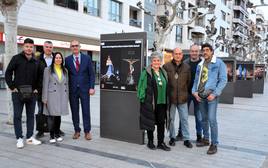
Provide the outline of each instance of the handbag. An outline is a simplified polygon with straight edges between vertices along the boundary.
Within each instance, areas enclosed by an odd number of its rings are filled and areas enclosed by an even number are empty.
[[[30,85],[20,85],[18,88],[19,94],[19,96],[22,102],[23,100],[24,102],[32,100],[33,96],[32,86]]]
[[[35,115],[36,119],[36,130],[42,132],[49,132],[48,123],[48,117],[45,115],[41,113],[39,113]]]
[[[212,90],[206,90],[200,93],[198,93],[198,96],[203,99],[207,99],[207,98],[212,92]]]

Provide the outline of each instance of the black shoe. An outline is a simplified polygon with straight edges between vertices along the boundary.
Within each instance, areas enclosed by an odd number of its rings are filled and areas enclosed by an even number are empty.
[[[210,143],[208,139],[204,139],[204,138],[200,141],[202,142],[196,143],[197,148],[198,147],[202,147],[211,145],[210,144]]]
[[[161,149],[165,151],[170,151],[171,149],[171,148],[167,146],[164,142],[161,143],[156,146],[158,147],[156,148]]]
[[[183,139],[183,137],[182,132],[179,131],[177,136],[176,137],[176,141],[182,141]]]
[[[152,150],[155,150],[156,148],[156,147],[153,142],[154,141],[148,141],[147,147]]]
[[[36,139],[38,139],[44,137],[44,133],[40,131],[36,134]]]
[[[65,134],[61,129],[60,132],[60,136],[65,136]]]
[[[215,145],[211,144],[207,152],[208,155],[211,155],[217,153],[217,145]]]
[[[192,148],[193,146],[189,140],[185,140],[187,141],[184,141],[184,145],[188,148]]]
[[[202,144],[202,136],[197,134],[196,145],[197,146],[201,146]]]
[[[173,138],[171,138],[169,142],[170,147],[171,146],[175,146],[175,139]]]

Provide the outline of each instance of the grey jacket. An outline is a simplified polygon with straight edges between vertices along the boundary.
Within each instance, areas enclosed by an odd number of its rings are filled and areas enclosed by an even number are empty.
[[[52,75],[50,71],[50,67],[46,67],[44,71],[43,80],[42,99],[43,102],[47,102],[47,105],[44,105],[44,109],[43,114],[53,116],[58,116],[67,115],[69,114],[68,103],[69,97],[68,78],[68,74],[62,74],[62,79],[60,82],[57,75],[53,73]]]

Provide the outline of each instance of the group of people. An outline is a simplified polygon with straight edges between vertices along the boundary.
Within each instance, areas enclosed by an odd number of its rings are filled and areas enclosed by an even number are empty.
[[[29,38],[24,40],[22,52],[12,57],[12,58],[6,69],[5,78],[6,82],[12,93],[12,98],[14,113],[13,122],[14,120],[14,128],[17,141],[17,148],[24,148],[24,142],[22,130],[22,115],[24,104],[26,108],[26,124],[27,128],[26,139],[26,144],[40,145],[41,141],[37,138],[43,137],[44,131],[40,129],[35,139],[33,135],[34,127],[34,118],[36,102],[38,102],[38,113],[47,116],[47,122],[49,127],[50,137],[49,143],[54,143],[63,141],[64,132],[60,131],[61,120],[61,116],[68,114],[68,101],[70,102],[74,131],[73,139],[78,139],[80,136],[81,129],[79,125],[80,121],[79,112],[79,99],[81,103],[84,132],[84,136],[87,141],[92,139],[91,131],[90,112],[89,104],[90,96],[94,94],[95,76],[92,64],[91,57],[80,52],[80,43],[76,40],[71,41],[70,46],[72,54],[65,58],[60,52],[53,53],[53,45],[51,41],[46,41],[43,46],[44,52],[39,58],[35,58],[33,51],[34,51],[34,41]]]
[[[193,146],[190,140],[189,126],[188,121],[188,110],[191,103],[193,101],[196,127],[196,147],[210,146],[206,154],[213,154],[217,153],[218,135],[217,112],[217,106],[220,95],[227,82],[227,73],[226,66],[223,61],[215,56],[213,48],[210,44],[206,43],[201,46],[202,53],[200,57],[199,50],[200,46],[195,44],[190,47],[190,57],[184,61],[183,56],[183,51],[179,48],[175,48],[173,51],[173,60],[161,66],[162,53],[154,52],[151,55],[151,64],[142,71],[138,85],[138,98],[140,101],[140,128],[147,131],[148,141],[147,147],[153,150],[157,148],[167,151],[172,149],[164,143],[165,125],[169,133],[169,146],[175,146],[176,141],[183,139],[184,145],[188,148],[192,148]],[[179,129],[178,134],[176,137],[175,124],[174,122],[177,109],[179,116]],[[154,136],[155,124],[157,127],[157,147],[154,143]]]
[[[142,71],[138,85],[138,98],[141,102],[140,109],[140,127],[147,131],[148,139],[148,148],[153,149],[159,148],[168,152],[172,149],[164,143],[165,126],[169,132],[169,146],[175,146],[176,141],[183,139],[185,147],[193,148],[190,138],[188,119],[188,108],[193,101],[196,127],[196,147],[210,146],[206,154],[213,154],[217,152],[218,136],[217,113],[217,106],[219,97],[227,82],[226,66],[221,59],[216,58],[212,46],[206,43],[201,46],[202,56],[200,56],[199,49],[201,47],[195,44],[190,47],[190,57],[184,61],[182,49],[178,48],[173,49],[173,60],[161,66],[162,60],[162,55],[156,51],[151,54],[151,64]],[[37,101],[38,107],[38,113],[46,115],[50,134],[50,143],[62,142],[64,133],[60,130],[61,120],[61,116],[68,114],[68,100],[70,104],[74,130],[73,139],[79,139],[81,130],[80,126],[79,107],[79,99],[81,103],[84,129],[84,136],[86,140],[92,140],[89,101],[90,103],[90,95],[94,95],[95,76],[93,70],[91,57],[80,52],[80,43],[76,40],[71,41],[70,46],[72,54],[65,58],[60,52],[53,53],[53,45],[51,41],[46,41],[43,46],[44,52],[38,59],[33,55],[34,46],[34,42],[31,38],[24,39],[23,51],[17,55],[13,56],[6,70],[5,77],[6,82],[12,93],[12,97],[14,112],[14,127],[17,140],[17,148],[24,148],[24,143],[22,129],[22,115],[24,104],[26,107],[27,130],[26,137],[26,143],[36,145],[42,144],[39,138],[44,135],[44,130],[39,130],[35,139],[33,135],[35,106]],[[175,121],[176,111],[178,111],[179,117],[179,129],[177,137],[175,131]],[[155,124],[157,127],[157,139],[158,141],[157,148],[154,144],[154,136]],[[211,134],[211,142],[210,140],[209,127]]]

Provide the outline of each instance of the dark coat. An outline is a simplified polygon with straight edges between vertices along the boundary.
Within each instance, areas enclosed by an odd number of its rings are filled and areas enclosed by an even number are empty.
[[[191,77],[191,73],[190,66],[185,63],[182,62],[180,65],[176,65],[175,61],[173,59],[172,61],[165,64],[164,64],[163,68],[166,70],[168,77],[168,82],[169,80],[168,86],[168,90],[169,90],[168,94],[170,103],[175,104],[183,104],[187,102],[188,100],[188,90],[190,86]],[[178,78],[176,80],[175,76],[176,72],[178,74]]]
[[[91,57],[87,55],[81,53],[81,59],[79,71],[77,72],[74,64],[74,60],[73,55],[66,57],[65,62],[65,66],[68,71],[69,79],[69,90],[70,94],[76,93],[78,86],[84,94],[88,94],[89,90],[90,89],[94,89],[95,81],[95,75],[93,69]]]
[[[22,52],[18,54],[14,56],[13,56],[6,70],[5,75],[5,79],[8,86],[12,91],[15,88],[17,88],[22,85],[31,85],[33,90],[38,89],[36,90],[40,90],[41,88],[42,76],[42,72],[39,61],[34,58],[34,55],[29,61],[25,56],[24,52]]]
[[[140,107],[140,128],[146,130],[154,130],[155,126],[155,107],[157,103],[157,86],[156,81],[153,74],[152,75],[151,66],[149,66],[143,71],[146,71],[147,75],[147,86],[145,92],[145,98],[143,102],[141,102]],[[160,70],[161,70],[164,75],[165,79],[168,81],[167,75],[165,70],[161,68]]]

